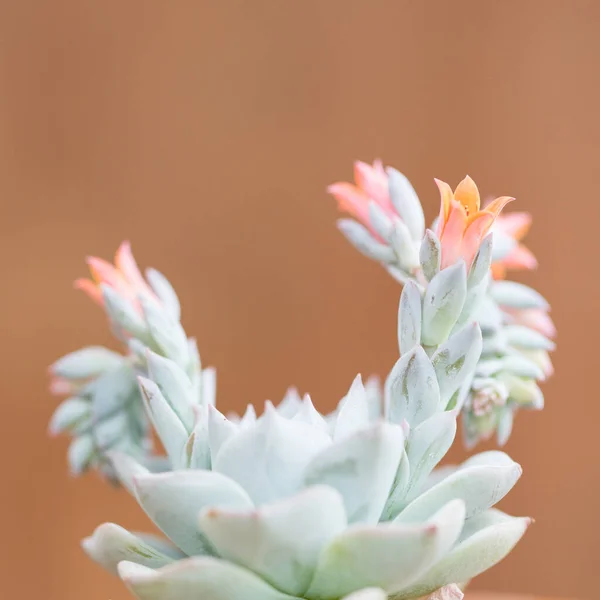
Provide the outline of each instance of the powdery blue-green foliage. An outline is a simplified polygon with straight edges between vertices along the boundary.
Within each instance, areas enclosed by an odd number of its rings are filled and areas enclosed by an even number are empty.
[[[468,273],[466,291],[456,269],[447,273],[446,278],[456,278],[452,297],[443,300],[448,303],[447,311],[457,310],[458,305],[466,308],[455,326],[460,326],[473,318],[480,324],[483,336],[483,346],[480,361],[461,399],[464,443],[469,448],[495,434],[500,445],[507,441],[512,431],[514,416],[519,409],[543,409],[544,399],[539,384],[553,372],[548,352],[553,350],[554,325],[548,314],[549,304],[539,293],[523,284],[501,280],[510,268],[533,268],[537,264],[532,254],[519,242],[532,221],[528,213],[513,213],[498,216],[481,244]],[[407,178],[392,167],[385,170],[377,161],[373,167],[364,163],[356,163],[357,187],[346,184],[336,184],[329,189],[340,201],[340,206],[356,218],[338,220],[339,231],[364,255],[379,262],[399,283],[415,282],[422,287],[426,285],[428,298],[440,301],[435,289],[439,281],[437,274],[442,263],[442,245],[435,231],[452,238],[446,245],[451,247],[459,245],[458,225],[454,220],[440,228],[438,218],[430,230],[425,231],[423,212],[417,195]],[[426,324],[421,332],[421,342],[426,345],[435,340],[436,324]],[[468,181],[479,203],[478,190],[470,178],[466,178],[461,185]],[[430,310],[426,295],[423,311]],[[464,239],[475,237],[465,230]],[[361,204],[368,206],[368,212],[361,211]]]
[[[525,286],[490,280],[495,248],[490,234],[484,237],[468,265],[461,256],[443,268],[441,240],[431,231],[425,231],[422,209],[406,178],[393,176],[392,198],[400,220],[369,206],[376,234],[354,221],[344,221],[340,228],[366,253],[384,262],[389,271],[404,283],[399,304],[397,333],[400,356],[382,385],[356,377],[332,414],[321,414],[309,398],[291,389],[276,407],[267,402],[259,417],[251,404],[241,417],[222,414],[216,407],[215,372],[202,368],[196,345],[181,328],[178,298],[166,279],[151,269],[144,280],[126,246],[117,253],[116,266],[94,262],[94,281],[81,285],[106,311],[112,329],[127,348],[124,355],[92,346],[66,356],[52,366],[54,391],[69,395],[52,418],[51,431],[73,436],[68,459],[74,474],[93,466],[128,490],[163,536],[133,533],[112,522],[101,525],[82,544],[88,556],[121,578],[139,600],[277,600],[294,599],[317,600],[461,600],[460,585],[504,559],[525,532],[531,519],[512,517],[494,508],[521,476],[521,467],[501,451],[479,453],[458,466],[437,466],[455,440],[458,418],[462,413],[470,443],[497,428],[505,439],[510,428],[505,413],[514,411],[513,404],[539,406],[539,353],[551,349],[547,338],[521,323],[509,322],[505,315],[548,308],[541,297]],[[153,428],[167,455],[157,455],[149,440]]]
[[[160,360],[167,359],[180,367],[184,374],[189,393],[205,400],[215,396],[215,369],[202,367],[195,340],[187,337],[180,323],[180,307],[176,293],[165,277],[154,269],[147,269],[148,285],[132,287],[135,302],[109,277],[98,282],[98,290],[112,331],[125,346],[126,354],[122,355],[102,347],[87,347],[64,356],[50,367],[52,377],[51,388],[54,393],[67,396],[54,413],[49,428],[51,434],[69,433],[73,438],[67,454],[71,473],[77,475],[92,467],[96,467],[112,480],[114,473],[106,452],[118,450],[134,457],[153,470],[162,470],[170,467],[162,457],[155,455],[150,434],[150,424],[142,402],[137,378],[152,369],[159,372],[163,368]],[[129,252],[129,246],[124,243],[118,252]],[[152,352],[152,359],[148,359],[148,352]]]
[[[228,419],[211,403],[194,394],[182,369],[174,362],[149,352],[150,376],[138,379],[146,409],[166,450],[173,471],[154,474],[131,457],[119,452],[108,454],[119,478],[167,539],[161,541],[133,534],[110,522],[101,526],[82,544],[90,557],[121,577],[140,599],[233,598],[281,598],[338,599],[373,586],[365,597],[417,598],[453,583],[468,580],[502,559],[526,531],[530,519],[511,517],[492,508],[512,487],[521,474],[521,467],[502,452],[483,452],[457,467],[433,470],[455,440],[457,409],[446,409],[474,369],[482,346],[479,325],[471,323],[450,336],[439,334],[437,348],[429,347],[430,355],[406,331],[422,322],[418,312],[411,310],[411,293],[419,291],[408,285],[402,294],[399,335],[406,347],[386,381],[383,399],[357,377],[333,414],[322,416],[307,395],[302,399],[292,390],[277,408],[268,402],[260,418],[251,409],[240,419]],[[436,311],[436,323],[445,321]]]

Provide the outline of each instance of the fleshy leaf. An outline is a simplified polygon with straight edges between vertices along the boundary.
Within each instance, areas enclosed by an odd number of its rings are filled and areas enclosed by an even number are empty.
[[[489,233],[483,240],[471,266],[469,272],[467,282],[469,288],[476,286],[486,278],[490,270],[492,260],[493,234]]]
[[[131,591],[141,600],[190,600],[194,598],[204,598],[214,600],[298,600],[291,596],[279,592],[248,570],[225,561],[209,557],[192,557],[156,570],[125,561],[119,564],[119,574]]]
[[[466,299],[467,292],[466,277],[466,269],[464,261],[460,261],[441,271],[432,279],[427,288],[423,304],[422,343],[427,346],[436,346],[446,340],[459,317]]]
[[[394,523],[381,524],[376,527],[355,527],[347,530],[336,538],[322,552],[314,578],[306,594],[308,599],[332,600],[356,590],[372,586],[379,586],[389,593],[405,588],[429,570],[452,546],[458,538],[464,522],[464,505],[459,501],[455,501],[442,508],[430,521],[416,525],[401,526]]]
[[[212,548],[199,528],[198,516],[202,508],[216,506],[240,509],[250,509],[254,506],[245,491],[233,481],[215,472],[196,470],[188,470],[156,474],[141,475],[135,478],[135,490],[138,501],[147,514],[169,539],[188,555],[212,554]]]
[[[544,379],[544,373],[540,366],[533,361],[521,354],[517,355],[509,355],[502,358],[497,371],[503,370],[515,375],[529,379],[542,380]]]
[[[229,420],[213,406],[209,405],[207,410],[208,412],[208,438],[211,458],[211,462],[214,463],[223,444],[232,436],[236,433],[238,426]]]
[[[488,527],[516,519],[515,518],[495,508],[492,508],[478,514],[471,518],[467,519],[457,543],[461,543],[476,533]]]
[[[157,385],[150,380],[140,376],[138,380],[148,415],[153,424],[156,431],[161,440],[174,468],[179,468],[182,464],[183,451],[188,439],[188,434],[182,422],[161,393]]]
[[[497,442],[500,447],[504,446],[507,442],[511,435],[514,421],[514,410],[509,406],[505,406],[498,422],[497,429]]]
[[[174,289],[166,277],[156,269],[148,268],[146,271],[146,277],[151,287],[163,306],[174,320],[179,321],[181,312],[179,300]]]
[[[70,472],[74,475],[78,475],[86,471],[93,461],[95,453],[95,445],[91,435],[84,435],[77,437],[70,443],[67,454],[68,463],[70,468]]]
[[[422,300],[420,291],[416,283],[410,280],[403,288],[400,299],[398,317],[398,342],[401,355],[411,350],[420,343],[421,338]]]
[[[369,409],[366,396],[366,392],[360,375],[357,375],[344,399],[340,402],[333,436],[336,441],[353,433],[364,426],[368,421]]]
[[[448,451],[454,440],[457,428],[456,415],[452,410],[435,414],[412,431],[407,446],[407,455],[410,466],[410,480],[406,494],[405,504],[411,502],[420,492],[421,485]]]
[[[136,394],[136,382],[133,371],[129,365],[124,363],[104,373],[91,383],[88,389],[90,393],[92,402],[92,411],[94,420],[99,421],[115,413],[124,409],[132,396]]]
[[[514,518],[514,519],[487,527],[471,536],[463,542],[459,544],[427,573],[418,583],[394,597],[394,600],[402,600],[415,598],[432,592],[444,586],[457,581],[467,581],[483,572],[496,564],[510,552],[523,535],[531,522],[530,518]]]
[[[95,346],[89,346],[65,355],[53,364],[50,369],[55,376],[62,377],[69,379],[86,379],[96,377],[105,371],[117,367],[123,362],[124,358],[120,355],[103,347]]]
[[[286,418],[293,418],[300,408],[302,403],[302,400],[298,391],[295,387],[290,387],[286,392],[283,399],[276,407],[280,415]]]
[[[419,256],[421,265],[425,278],[430,281],[440,272],[442,251],[440,241],[433,231],[428,229],[426,232],[420,247],[420,251]]]
[[[124,298],[119,295],[114,289],[104,283],[100,285],[104,302],[104,306],[111,320],[128,334],[134,337],[145,341],[148,340],[148,328],[143,318],[133,305]]]
[[[338,228],[341,232],[350,242],[354,246],[365,256],[374,260],[385,263],[392,263],[395,259],[395,254],[391,247],[385,245],[375,240],[369,231],[362,225],[351,219],[339,219],[337,223]]]
[[[481,354],[482,346],[482,335],[478,323],[473,323],[454,334],[444,343],[440,346],[431,358],[440,390],[441,404],[440,408],[444,409],[453,395],[459,388],[468,376],[472,376]]]
[[[405,448],[403,452],[395,478],[380,520],[385,521],[392,520],[400,511],[404,505],[403,501],[407,493],[411,474],[411,468]]]
[[[405,419],[411,427],[416,426],[434,413],[440,405],[440,392],[434,368],[431,361],[421,346],[416,346],[397,361],[389,375],[386,384],[386,417],[391,423],[400,424]]]
[[[496,281],[490,288],[490,292],[493,299],[501,305],[512,308],[523,309],[540,309],[549,310],[549,303],[538,292],[523,284],[510,281]]]
[[[265,505],[256,511],[244,512],[218,508],[206,508],[201,515],[201,527],[220,556],[247,568],[259,575],[278,589],[291,594],[302,595],[308,588],[322,548],[334,537],[343,532],[347,525],[343,502],[338,492],[326,486],[314,486],[299,494],[272,504]]]
[[[161,356],[149,350],[147,356],[148,369],[150,377],[158,386],[162,394],[178,416],[188,432],[192,431],[194,424],[194,415],[192,407],[194,405],[192,385],[189,378],[179,365],[169,359]]]
[[[193,469],[210,469],[211,463],[211,457],[209,441],[207,410],[203,407],[198,413],[196,424],[184,448],[184,461],[187,467]]]
[[[190,356],[187,338],[181,324],[177,321],[160,306],[156,302],[144,297],[140,297],[140,301],[150,334],[163,354],[174,361],[183,368],[187,367]]]
[[[304,481],[305,485],[325,484],[337,489],[343,497],[349,522],[376,523],[382,512],[397,471],[404,446],[403,430],[398,426],[380,422],[357,432],[335,443],[316,456],[307,467]]]
[[[397,260],[400,267],[408,272],[413,272],[419,265],[419,257],[409,230],[404,222],[396,218],[393,222],[393,227],[389,235],[389,241],[396,255]]]
[[[491,452],[476,456],[467,461],[453,473],[414,499],[396,518],[396,522],[403,523],[420,522],[428,517],[450,500],[456,498],[462,499],[466,506],[466,517],[469,518],[480,512],[489,508],[499,501],[514,485],[522,473],[521,467],[502,452]]]
[[[553,341],[548,339],[542,334],[527,327],[518,325],[509,325],[504,328],[504,334],[507,340],[510,345],[529,350],[542,350],[551,351],[555,349],[555,345]]]
[[[201,371],[201,403],[205,406],[216,406],[216,397],[217,375],[216,370],[210,366]]]
[[[254,423],[244,428],[236,435],[225,442],[217,456],[212,469],[229,477],[240,484],[246,490],[257,505],[263,504],[293,493],[300,489],[303,475],[303,466],[308,465],[312,458],[331,443],[330,437],[324,432],[301,423],[288,420],[280,416],[269,402],[263,416]]]
[[[108,451],[107,457],[115,471],[118,479],[132,495],[135,495],[134,486],[134,478],[151,473],[147,468],[139,463],[129,455],[122,452],[114,451]]]
[[[65,431],[69,431],[78,424],[89,420],[91,413],[91,406],[89,402],[79,397],[72,397],[62,402],[56,409],[51,418],[49,425],[49,433],[52,435],[57,435]]]
[[[388,177],[389,193],[392,204],[400,217],[407,227],[413,240],[418,241],[422,239],[425,228],[425,221],[422,207],[418,197],[414,189],[407,178],[401,173],[394,168],[388,167],[386,170]]]
[[[94,444],[100,449],[105,449],[114,447],[119,441],[123,439],[126,433],[129,422],[128,415],[123,410],[96,423],[93,430]]]
[[[369,223],[370,225],[377,235],[385,241],[389,241],[392,233],[393,227],[392,221],[386,212],[375,201],[370,200],[368,205]]]
[[[310,397],[307,393],[302,400],[299,408],[292,419],[292,420],[304,423],[317,428],[329,434],[329,426],[325,420],[315,408]]]
[[[105,523],[97,528],[92,535],[82,541],[82,547],[88,556],[112,573],[117,575],[117,567],[118,563],[125,560],[153,568],[157,568],[173,562],[173,559],[118,525],[111,523]]]

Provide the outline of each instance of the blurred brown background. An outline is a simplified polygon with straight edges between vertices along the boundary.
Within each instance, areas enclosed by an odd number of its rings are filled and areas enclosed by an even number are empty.
[[[101,312],[70,284],[85,272],[85,254],[110,257],[122,239],[130,238],[140,263],[166,272],[181,295],[187,332],[197,334],[205,362],[218,366],[220,405],[230,409],[281,397],[289,384],[295,383],[325,409],[340,398],[356,373],[386,373],[396,359],[395,320],[400,288],[374,264],[358,255],[335,230],[336,208],[323,190],[330,181],[351,178],[352,160],[380,158],[408,174],[432,218],[439,204],[433,176],[455,183],[469,172],[485,194],[516,195],[515,208],[532,210],[536,221],[527,242],[542,262],[541,269],[525,278],[551,299],[560,334],[556,376],[545,386],[547,409],[541,414],[521,414],[507,450],[524,465],[525,476],[502,505],[509,512],[534,515],[538,521],[512,555],[474,584],[479,588],[595,598],[600,543],[597,392],[598,282],[596,275],[600,133],[600,2],[576,0],[432,1],[175,1],[9,0],[0,2],[0,238],[2,367],[2,457],[0,569],[1,597],[53,600],[117,600],[129,597],[119,582],[88,561],[79,548],[79,540],[104,520],[143,530],[147,522],[132,500],[91,475],[74,481],[65,472],[66,439],[48,440],[45,425],[58,401],[47,394],[46,365],[66,352],[89,343],[112,344]]]

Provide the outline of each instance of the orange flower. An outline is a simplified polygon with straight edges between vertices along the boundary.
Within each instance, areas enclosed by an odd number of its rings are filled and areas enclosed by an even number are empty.
[[[367,227],[378,240],[380,236],[374,231],[370,223],[369,206],[371,201],[377,203],[390,218],[397,215],[390,198],[388,184],[388,176],[380,160],[375,160],[372,165],[359,161],[354,162],[354,176],[356,185],[345,182],[340,182],[330,185],[327,189],[337,200],[339,209],[348,213]]]
[[[499,234],[509,237],[517,242],[510,252],[500,260],[492,263],[492,274],[495,279],[503,279],[506,275],[507,269],[534,269],[537,265],[537,260],[531,251],[524,245],[519,243],[528,232],[532,222],[532,218],[530,214],[526,212],[514,212],[499,216],[494,225],[494,231],[498,231]]]
[[[75,287],[83,291],[102,307],[104,303],[101,288],[102,284],[109,286],[122,297],[130,302],[137,310],[142,310],[137,296],[143,295],[155,298],[155,295],[143,277],[132,254],[129,242],[125,241],[119,247],[115,256],[115,265],[96,257],[87,257],[87,262],[93,279],[80,278],[75,281]]]
[[[482,241],[502,209],[508,203],[514,199],[510,197],[501,197],[494,200],[484,209],[480,211],[480,195],[475,183],[468,175],[459,184],[454,192],[446,182],[435,179],[441,194],[441,205],[437,233],[441,243],[442,251],[442,269],[453,264],[462,257],[469,268],[479,248]]]

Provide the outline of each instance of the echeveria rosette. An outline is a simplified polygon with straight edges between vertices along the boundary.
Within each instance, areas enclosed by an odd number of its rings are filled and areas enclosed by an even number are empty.
[[[483,348],[480,363],[471,381],[461,391],[456,400],[463,408],[464,437],[469,447],[495,433],[500,444],[505,443],[510,434],[515,413],[520,408],[541,409],[544,399],[537,384],[551,374],[552,368],[548,352],[553,349],[554,326],[548,314],[549,305],[538,293],[524,285],[499,280],[511,268],[529,269],[537,265],[535,258],[521,242],[530,225],[530,217],[525,213],[500,214],[501,209],[513,199],[505,196],[491,201],[481,208],[478,188],[468,175],[453,192],[448,184],[436,180],[441,196],[440,214],[431,230],[425,231],[423,211],[416,193],[404,175],[377,162],[372,166],[357,161],[355,165],[355,184],[337,183],[327,188],[337,200],[340,208],[355,218],[338,221],[339,228],[354,246],[367,256],[381,263],[393,277],[403,284],[413,283],[418,287],[425,303],[428,297],[441,298],[433,283],[434,277],[442,273],[449,279],[461,269],[468,271],[466,290],[459,286],[453,286],[452,298],[464,296],[464,310],[454,327],[460,327],[472,319],[480,323],[483,335]],[[423,345],[431,352],[428,327],[421,329]]]
[[[212,369],[202,369],[195,341],[187,338],[180,322],[180,308],[176,293],[165,277],[154,269],[148,269],[144,279],[135,261],[128,243],[124,242],[117,251],[114,265],[95,257],[87,258],[93,279],[78,279],[74,285],[84,291],[105,310],[114,333],[126,346],[128,354],[122,355],[102,347],[87,347],[64,356],[50,367],[52,393],[67,397],[53,415],[50,425],[51,434],[69,433],[73,438],[68,455],[71,472],[77,474],[95,466],[111,478],[115,476],[105,454],[112,449],[124,452],[147,464],[160,469],[169,467],[154,457],[149,425],[139,391],[137,376],[148,373],[148,348],[158,358],[167,357],[180,365],[194,396],[209,402],[215,393],[215,375]]]
[[[439,600],[461,598],[461,593],[453,584],[471,579],[503,558],[522,536],[531,520],[511,517],[492,508],[516,483],[522,468],[502,452],[490,452],[475,456],[458,467],[434,470],[453,442],[456,433],[457,393],[473,375],[483,343],[478,325],[471,323],[454,330],[465,304],[422,304],[418,286],[412,282],[403,289],[400,305],[398,333],[401,355],[385,383],[383,396],[358,376],[334,412],[324,417],[315,408],[310,398],[291,391],[277,408],[269,402],[259,418],[251,407],[241,419],[226,419],[212,403],[198,402],[177,363],[149,353],[149,363],[159,360],[161,369],[150,369],[150,378],[138,378],[145,406],[174,470],[155,475],[125,453],[110,454],[117,475],[169,541],[133,534],[112,523],[103,524],[82,544],[89,556],[120,577],[140,600],[187,600],[193,598],[256,600],[341,600],[414,599],[434,593]],[[455,286],[467,288],[465,267],[448,274],[441,270],[435,285],[443,297]],[[420,342],[423,323],[429,332],[429,356]]]

